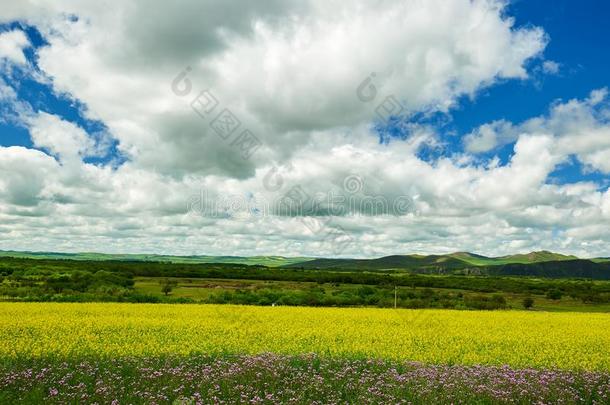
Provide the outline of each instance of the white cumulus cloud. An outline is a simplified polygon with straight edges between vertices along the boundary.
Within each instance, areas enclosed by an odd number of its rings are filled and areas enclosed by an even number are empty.
[[[4,58],[16,64],[26,64],[26,58],[24,54],[24,49],[30,46],[30,43],[27,37],[23,31],[19,29],[0,33],[0,59]]]
[[[105,143],[64,117],[37,110],[17,99],[11,83],[0,83],[0,98],[14,104],[13,114],[30,132],[33,148],[0,148],[0,242],[6,249],[156,252],[183,254],[255,254],[373,256],[394,253],[470,250],[488,254],[506,254],[518,249],[548,249],[580,254],[600,254],[610,240],[599,228],[610,221],[610,195],[595,183],[551,184],[549,176],[573,155],[591,169],[609,173],[606,91],[594,91],[588,99],[555,103],[548,114],[519,124],[501,120],[484,125],[465,137],[465,153],[432,160],[419,157],[422,148],[442,148],[444,135],[434,128],[410,123],[408,137],[382,145],[371,126],[383,100],[395,100],[405,117],[419,113],[450,113],[464,96],[476,98],[481,91],[503,80],[528,80],[531,59],[541,58],[548,39],[542,27],[516,26],[503,0],[259,1],[182,1],[155,4],[142,0],[106,3],[69,0],[42,3],[28,0],[7,3],[1,17],[7,21],[19,20],[36,27],[49,44],[35,50],[39,72],[56,93],[82,103],[84,117],[101,121],[127,161],[120,165],[86,163],[86,157],[103,154]],[[319,203],[309,217],[278,209],[273,203],[297,191]],[[233,134],[217,134],[209,124],[225,108],[241,123]],[[476,155],[510,143],[516,144],[508,162],[483,161]],[[247,128],[262,145],[247,159],[236,138]],[[327,237],[339,230],[350,242],[339,254]],[[408,203],[405,211],[378,209],[379,201]],[[190,105],[205,90],[199,101],[216,105],[208,115],[198,103],[200,117]],[[329,198],[353,205],[331,216]],[[312,223],[323,223],[321,232],[312,231]],[[24,63],[15,52],[13,62]]]

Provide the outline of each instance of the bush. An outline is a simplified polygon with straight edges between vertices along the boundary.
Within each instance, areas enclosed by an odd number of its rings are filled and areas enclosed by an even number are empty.
[[[547,298],[553,300],[559,300],[562,298],[563,294],[560,290],[556,289],[555,289],[548,291],[546,295]]]
[[[495,294],[489,297],[485,296],[479,295],[467,297],[464,300],[466,307],[471,309],[484,310],[490,310],[503,309],[507,307],[506,299],[500,294]]]
[[[161,301],[160,297],[144,294],[131,294],[123,298],[124,301],[134,303],[160,303]]]
[[[534,303],[534,301],[532,297],[527,297],[523,299],[522,304],[525,309],[529,309],[533,307]]]

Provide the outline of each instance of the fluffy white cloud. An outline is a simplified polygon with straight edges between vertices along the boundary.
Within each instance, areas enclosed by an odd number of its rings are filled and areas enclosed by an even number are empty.
[[[513,124],[505,120],[499,120],[490,123],[484,124],[477,128],[472,132],[464,137],[464,146],[468,152],[477,153],[487,152],[492,150],[499,146],[514,142],[517,138],[519,129],[514,127]]]
[[[57,169],[57,165],[53,159],[41,152],[21,147],[0,147],[0,195],[6,203],[16,206],[32,206],[37,205],[45,184],[45,180],[47,176],[53,176]]]
[[[70,122],[64,121],[60,117],[46,113],[40,112],[29,122],[32,141],[36,147],[43,148],[65,160],[71,160],[88,156],[95,154],[95,141],[81,128]]]
[[[558,102],[552,107],[548,116],[536,117],[517,125],[504,121],[498,121],[483,125],[464,138],[465,147],[468,151],[476,153],[490,151],[499,146],[508,144],[528,134],[548,134],[553,136],[553,143],[549,150],[554,154],[563,158],[574,155],[591,170],[596,170],[606,174],[610,173],[610,106],[607,89],[600,89],[592,92],[586,100],[572,100],[565,102]]]
[[[101,144],[72,122],[22,105],[16,116],[29,128],[34,146],[50,153],[21,148],[0,148],[0,242],[4,248],[39,250],[92,250],[197,254],[370,255],[471,250],[494,255],[541,248],[588,254],[599,254],[610,241],[597,227],[610,221],[610,197],[593,184],[552,185],[547,177],[572,154],[596,170],[607,170],[604,91],[595,92],[588,100],[554,105],[550,115],[519,124],[500,121],[486,125],[467,137],[467,153],[430,162],[417,157],[422,146],[435,147],[442,143],[433,129],[412,125],[409,138],[381,145],[370,125],[381,102],[393,95],[407,114],[451,110],[461,96],[475,97],[480,90],[506,79],[526,80],[528,61],[540,55],[548,39],[540,27],[516,27],[499,0],[379,1],[181,1],[150,6],[146,1],[117,2],[111,7],[92,1],[60,0],[43,4],[29,0],[7,4],[2,13],[7,20],[17,19],[36,25],[50,45],[37,50],[37,64],[56,92],[84,102],[86,117],[103,121],[128,161],[120,166],[85,164],[82,158],[100,153]],[[241,128],[225,141],[210,128],[210,120],[226,107],[241,121]],[[309,218],[277,208],[277,200],[297,192],[317,202]],[[510,163],[481,162],[471,154],[516,141]],[[211,116],[199,117],[189,103],[205,88],[219,103]],[[258,137],[263,145],[247,160],[234,142],[245,127]],[[192,86],[185,96],[172,91],[172,80],[189,65],[190,71],[177,87]],[[375,208],[379,200],[406,203],[404,210]],[[0,97],[18,103],[9,84],[0,87]],[[344,209],[328,217],[334,197]],[[338,234],[353,242],[343,245],[335,240]],[[575,148],[569,139],[580,139]]]
[[[14,63],[21,64],[26,64],[26,59],[24,53],[24,49],[30,46],[29,40],[28,39],[22,30],[17,29],[1,33],[0,34],[0,60],[4,58]]]
[[[42,6],[11,6],[5,15],[28,20],[40,28],[51,45],[40,50],[38,63],[58,90],[86,103],[89,116],[102,120],[119,141],[121,150],[140,166],[177,176],[193,173],[226,175],[244,178],[252,175],[257,167],[268,161],[288,160],[295,149],[310,142],[311,131],[354,127],[375,117],[375,108],[390,94],[404,105],[406,113],[449,109],[460,95],[470,95],[502,78],[526,78],[526,61],[540,54],[547,41],[540,28],[513,28],[513,20],[504,16],[503,1],[355,1],[264,2],[245,6],[239,1],[181,2],[150,7],[146,1],[121,2],[110,8],[95,3],[63,0]],[[220,102],[218,109],[228,108],[262,141],[263,146],[248,162],[241,158],[239,151],[220,139],[189,107],[189,103],[202,89],[209,89]],[[194,88],[187,97],[179,98],[170,91],[171,80],[188,65],[193,69],[188,76]],[[357,88],[373,72],[377,98],[363,103],[356,95]],[[72,13],[79,19],[66,19]]]

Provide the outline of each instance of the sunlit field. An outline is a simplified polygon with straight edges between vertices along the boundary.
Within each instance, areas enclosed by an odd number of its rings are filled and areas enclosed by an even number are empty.
[[[414,310],[260,307],[201,305],[2,303],[0,307],[0,355],[4,359],[48,357],[70,358],[210,354],[257,354],[267,352],[282,354],[314,353],[331,357],[403,360],[437,364],[488,365],[507,365],[518,368],[555,368],[577,370],[610,370],[610,315],[573,313],[535,313],[514,311],[482,312],[440,310]]]
[[[299,404],[320,403],[482,403],[561,403],[606,404],[610,399],[610,333],[610,314],[556,313],[509,311],[477,311],[232,306],[225,305],[1,303],[0,311],[0,403],[169,403],[192,404],[219,403]]]

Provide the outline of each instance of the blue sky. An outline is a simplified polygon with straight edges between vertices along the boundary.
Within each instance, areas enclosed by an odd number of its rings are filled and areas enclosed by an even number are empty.
[[[18,67],[8,75],[5,70],[0,72],[1,77],[6,81],[13,83],[19,99],[29,104],[36,112],[42,111],[57,115],[68,121],[73,122],[84,129],[91,135],[108,130],[101,121],[86,119],[85,114],[87,106],[79,100],[54,91],[51,85],[37,80]],[[18,29],[24,30],[32,46],[25,49],[24,53],[29,63],[37,70],[36,51],[48,44],[37,29],[22,22],[15,22],[0,25],[0,33]],[[28,131],[20,125],[12,123],[0,122],[0,130],[2,134],[0,145],[7,146],[17,145],[28,147],[33,147]]]
[[[386,199],[409,196],[418,210],[401,218],[355,215],[337,216],[329,226],[348,230],[355,243],[345,255],[374,256],[397,251],[431,253],[467,250],[493,255],[540,249],[582,254],[605,253],[609,241],[602,227],[610,221],[610,144],[610,101],[604,89],[610,86],[608,49],[610,5],[602,1],[509,1],[469,2],[454,0],[421,2],[387,1],[375,8],[368,1],[338,2],[331,7],[323,0],[269,4],[243,3],[243,7],[187,0],[179,8],[162,5],[152,8],[144,0],[131,0],[106,10],[91,2],[75,3],[61,1],[40,5],[23,4],[0,12],[0,39],[13,43],[0,44],[0,84],[5,95],[0,98],[0,226],[8,232],[0,247],[58,250],[144,251],[162,253],[188,253],[313,255],[326,251],[335,256],[321,234],[311,235],[283,215],[260,216],[247,223],[228,218],[190,218],[189,201],[203,190],[224,200],[229,192],[254,199],[279,197],[264,184],[268,173],[283,172],[281,184],[306,188],[310,194],[336,192],[348,177],[359,178]],[[204,88],[212,92],[221,110],[230,109],[244,129],[257,136],[262,146],[252,158],[240,155],[237,140],[220,138],[206,117],[192,113],[192,98]],[[372,107],[353,96],[360,81],[375,70],[383,88],[409,103],[409,122],[391,121],[390,125],[375,123]],[[169,85],[189,65],[191,94],[179,97]],[[61,232],[71,232],[79,237],[62,239]]]
[[[535,70],[530,79],[523,81],[509,80],[491,87],[478,94],[475,99],[463,97],[458,108],[451,112],[451,120],[444,128],[448,131],[458,134],[467,134],[482,124],[501,119],[513,122],[521,122],[530,118],[547,114],[550,105],[558,100],[583,99],[594,89],[610,86],[610,54],[608,50],[610,3],[602,0],[587,0],[581,1],[559,0],[550,3],[544,0],[521,0],[512,2],[506,11],[515,18],[517,25],[533,25],[543,27],[550,40],[544,53],[544,58],[560,64],[560,72],[555,75],[547,75]],[[583,171],[582,165],[575,160],[571,164],[563,165],[552,174],[552,181],[560,183],[579,181],[598,181],[607,188],[606,175]],[[514,143],[492,152],[506,162],[513,151]],[[455,138],[446,138],[450,145],[450,152],[460,148],[460,136]]]
[[[441,154],[453,153],[461,149],[461,135],[469,133],[482,124],[501,119],[513,122],[521,122],[533,117],[547,114],[550,105],[558,100],[581,99],[586,97],[591,90],[608,86],[608,69],[610,58],[607,47],[607,40],[610,36],[610,25],[606,23],[610,12],[610,4],[600,0],[588,0],[581,2],[565,0],[554,1],[552,7],[544,0],[518,0],[511,2],[505,13],[515,18],[517,26],[542,26],[550,39],[544,54],[545,59],[559,63],[561,69],[557,74],[549,75],[540,71],[539,65],[532,69],[531,76],[528,80],[505,80],[478,93],[475,98],[463,96],[455,109],[451,110],[448,117],[443,114],[436,114],[432,117],[420,118],[417,114],[413,122],[433,123],[441,131],[456,136],[448,136],[443,139],[447,146]],[[18,73],[12,79],[20,99],[31,104],[36,111],[45,111],[62,117],[77,124],[91,134],[107,131],[103,122],[85,119],[83,113],[88,107],[78,100],[56,94],[49,85],[43,84]],[[561,183],[582,180],[602,181],[606,177],[598,173],[584,172],[581,164],[576,161],[561,167],[552,174],[553,181]],[[33,46],[24,52],[30,63],[36,65],[35,50],[48,44],[35,27],[16,21],[0,25],[0,32],[23,28]],[[33,147],[27,129],[11,123],[0,123],[0,145],[7,146],[17,145]],[[499,156],[503,162],[509,161],[514,143],[490,152]],[[93,162],[104,163],[114,159],[122,159],[114,146],[105,157],[87,160]],[[426,159],[439,157],[439,152],[423,150],[420,156]],[[386,128],[395,136],[400,136],[401,130]],[[11,80],[3,72],[4,80]]]
[[[558,99],[568,100],[574,98],[581,99],[587,96],[591,90],[608,86],[608,66],[610,66],[610,55],[608,51],[608,39],[610,35],[610,26],[607,22],[610,14],[610,3],[598,0],[573,1],[567,0],[558,0],[551,3],[543,0],[524,0],[513,2],[508,9],[508,13],[515,18],[518,25],[534,25],[543,27],[550,39],[544,54],[546,59],[561,63],[560,74],[555,76],[534,74],[534,79],[523,82],[511,81],[493,87],[480,94],[474,102],[463,100],[463,107],[453,114],[455,125],[463,133],[482,123],[503,118],[513,122],[517,122],[546,113],[551,103]]]
[[[82,128],[93,138],[99,138],[102,134],[106,134],[108,130],[102,121],[86,118],[87,105],[79,100],[64,94],[54,91],[51,84],[37,80],[16,66],[9,76],[5,71],[0,72],[0,76],[6,81],[14,84],[14,88],[20,100],[30,105],[35,112],[41,111],[56,115],[67,121],[72,122]],[[18,29],[23,30],[30,42],[31,47],[25,49],[24,53],[29,63],[35,71],[39,70],[37,66],[36,52],[42,47],[49,45],[37,29],[23,22],[17,21],[0,25],[0,33]],[[18,123],[1,120],[0,125],[0,146],[23,146],[29,148],[33,146],[28,130]],[[85,162],[97,164],[119,164],[124,161],[124,157],[118,152],[116,139],[111,144],[104,155],[86,158]],[[3,107],[10,108],[10,104]]]
[[[449,134],[442,139],[445,145],[442,150],[425,148],[420,151],[420,157],[429,160],[462,151],[462,137],[483,124],[498,120],[505,120],[515,123],[522,122],[534,117],[547,115],[551,105],[558,102],[585,98],[594,89],[603,88],[609,86],[608,73],[610,58],[608,43],[610,27],[606,20],[610,14],[610,4],[604,1],[592,0],[577,2],[566,0],[554,1],[550,8],[547,1],[540,0],[512,1],[506,11],[514,18],[517,26],[542,26],[550,40],[545,50],[544,59],[559,64],[559,72],[550,75],[543,71],[540,60],[533,60],[530,65],[530,77],[526,80],[505,80],[478,93],[475,97],[463,96],[455,109],[451,110],[449,114],[417,115],[410,117],[410,121],[432,125],[442,133]],[[549,177],[549,181],[556,184],[563,184],[581,181],[595,181],[604,189],[608,187],[608,177],[597,171],[588,170],[577,159],[571,159],[556,169]],[[387,136],[401,138],[407,133],[393,122],[386,125],[375,124],[383,143],[387,141]],[[512,155],[514,142],[482,155],[487,157],[498,156],[503,163],[507,163]]]

